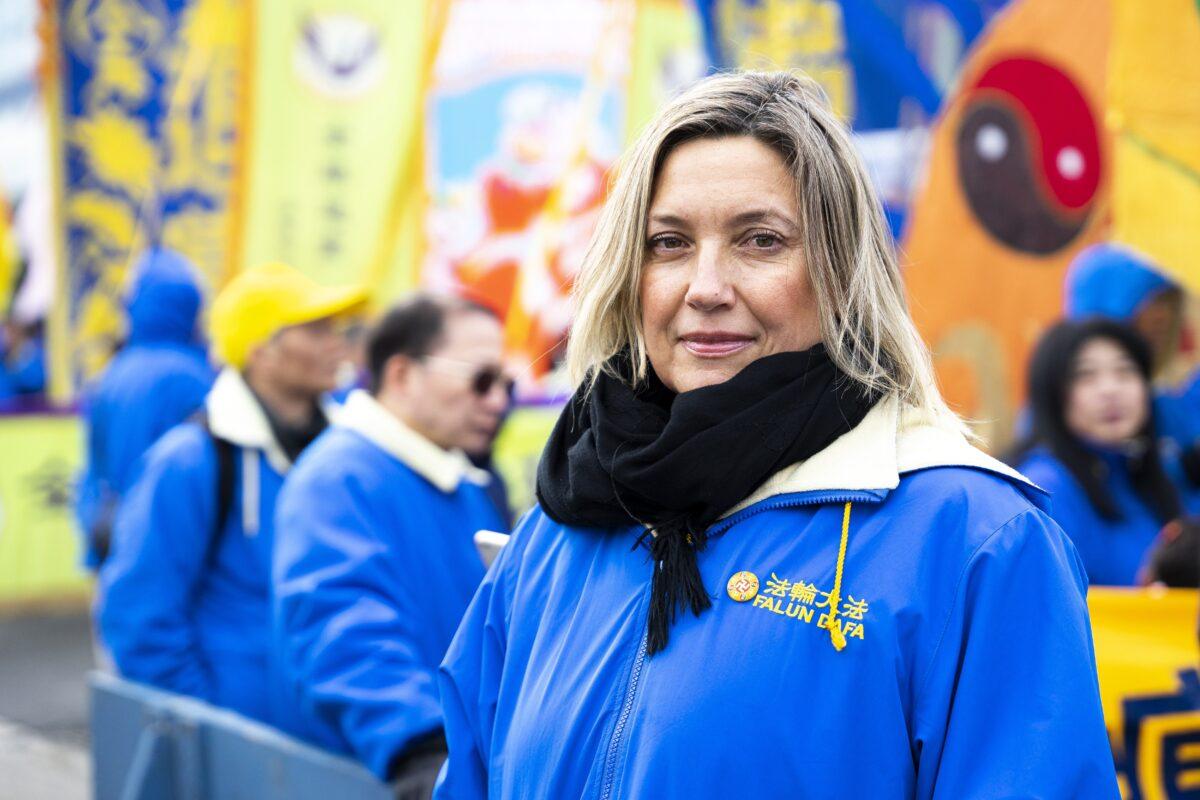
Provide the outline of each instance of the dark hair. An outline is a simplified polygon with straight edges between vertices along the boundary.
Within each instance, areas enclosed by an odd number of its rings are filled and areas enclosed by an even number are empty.
[[[1148,387],[1151,383],[1152,355],[1146,342],[1129,326],[1109,318],[1093,318],[1085,320],[1059,322],[1045,332],[1035,348],[1028,368],[1028,388],[1032,417],[1031,433],[1005,459],[1015,466],[1035,447],[1044,447],[1065,466],[1083,488],[1090,502],[1105,519],[1118,520],[1123,517],[1103,483],[1107,468],[1103,461],[1068,428],[1065,417],[1067,399],[1074,377],[1074,365],[1079,353],[1088,342],[1102,337],[1118,346],[1131,358]],[[1126,459],[1135,492],[1162,524],[1179,517],[1182,509],[1178,493],[1163,468],[1157,444],[1153,403],[1148,395],[1146,421],[1137,435],[1138,445]]]
[[[413,295],[392,308],[371,328],[366,341],[366,356],[369,379],[369,389],[373,394],[379,390],[384,368],[390,358],[399,355],[418,360],[430,354],[438,345],[445,330],[447,318],[452,314],[469,313],[481,313],[498,320],[498,314],[488,306],[470,299],[452,296],[446,297],[422,292]]]

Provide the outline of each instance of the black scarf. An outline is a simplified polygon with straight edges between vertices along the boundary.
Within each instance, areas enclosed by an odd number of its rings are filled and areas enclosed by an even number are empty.
[[[679,609],[688,606],[696,616],[712,605],[699,573],[696,553],[705,547],[707,528],[780,469],[817,453],[861,421],[876,400],[838,370],[821,344],[806,351],[778,353],[753,362],[728,381],[675,395],[650,370],[647,381],[633,388],[631,360],[624,352],[609,362],[618,379],[603,371],[589,394],[582,386],[559,418],[543,454],[538,470],[537,497],[545,513],[562,524],[610,528],[637,523],[654,530],[649,549],[654,562],[647,636],[650,655],[664,649]]]

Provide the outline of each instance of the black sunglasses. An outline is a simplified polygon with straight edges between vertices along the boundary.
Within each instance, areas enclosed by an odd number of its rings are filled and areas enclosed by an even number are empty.
[[[497,384],[501,385],[506,397],[511,400],[514,394],[515,386],[515,380],[500,367],[494,365],[476,366],[470,362],[439,356],[427,355],[424,360],[438,362],[454,367],[456,372],[469,374],[471,391],[478,397],[486,397]]]

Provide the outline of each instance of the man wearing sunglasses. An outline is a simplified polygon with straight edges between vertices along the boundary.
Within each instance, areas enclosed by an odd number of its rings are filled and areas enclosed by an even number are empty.
[[[394,781],[398,797],[428,798],[445,752],[436,682],[437,667],[485,570],[472,539],[479,529],[507,531],[509,525],[488,496],[489,474],[473,466],[466,453],[487,453],[510,403],[512,381],[502,366],[502,328],[492,311],[467,301],[419,294],[389,312],[370,333],[366,348],[371,391],[353,392],[331,427],[305,454],[285,483],[277,508],[273,576],[274,635],[281,691],[292,716],[286,727],[295,734],[336,751],[353,754],[382,779]]]

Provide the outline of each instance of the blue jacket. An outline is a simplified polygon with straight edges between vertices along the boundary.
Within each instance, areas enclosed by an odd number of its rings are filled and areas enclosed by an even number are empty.
[[[507,531],[508,527],[485,491],[486,473],[471,467],[463,455],[446,453],[402,424],[366,392],[353,392],[331,428],[301,457],[285,484],[277,511],[277,536],[273,561],[274,631],[285,706],[298,710],[288,726],[297,735],[336,750],[354,755],[383,779],[390,761],[414,739],[442,728],[436,681],[437,668],[484,571],[472,537],[478,529]]]
[[[190,422],[173,428],[146,453],[143,469],[118,511],[111,553],[101,568],[97,615],[101,637],[123,677],[199,698],[268,723],[274,723],[268,680],[270,610],[268,586],[273,535],[273,511],[289,462],[273,436],[263,410],[239,374],[229,369],[220,374],[205,402],[212,433],[238,445],[232,507],[218,537],[215,530],[217,503],[217,453],[211,437],[199,424]]]
[[[161,435],[199,410],[215,376],[196,332],[202,296],[191,267],[181,256],[165,249],[151,249],[144,254],[137,268],[138,277],[128,302],[129,336],[125,347],[117,353],[85,397],[84,405],[87,422],[86,466],[77,491],[76,514],[85,535],[85,561],[88,566],[98,567],[99,555],[90,534],[103,519],[113,516],[117,504],[130,488],[139,458]]]
[[[45,390],[46,379],[45,346],[42,338],[38,337],[24,342],[15,352],[3,353],[0,359],[0,411],[21,410],[29,398],[42,394]]]
[[[1064,290],[1064,314],[1071,319],[1101,316],[1129,322],[1146,302],[1165,290],[1179,288],[1177,284],[1158,270],[1153,263],[1131,250],[1119,245],[1106,243],[1091,246],[1080,252],[1072,262],[1066,276]],[[1169,467],[1179,448],[1200,440],[1200,371],[1196,371],[1181,387],[1156,389],[1154,401],[1158,432],[1169,446],[1165,454]]]
[[[1124,459],[1113,453],[1100,453],[1109,470],[1104,489],[1115,502],[1124,519],[1114,521],[1103,518],[1089,500],[1080,484],[1063,463],[1045,449],[1039,447],[1030,452],[1019,466],[1020,471],[1051,495],[1051,515],[1073,541],[1092,585],[1136,586],[1137,574],[1163,525],[1134,490]]]
[[[478,591],[442,667],[441,685],[450,755],[434,798],[764,798],[1077,798],[1116,800],[1118,791],[1101,709],[1081,565],[1067,539],[1041,509],[1044,498],[1012,472],[973,449],[950,427],[902,425],[896,403],[884,401],[857,427],[812,458],[779,474],[715,527],[698,563],[714,606],[697,618],[686,612],[675,624],[667,650],[647,658],[644,634],[652,569],[646,551],[630,552],[641,529],[600,530],[563,527],[536,509],[525,517]],[[836,605],[845,649],[834,649],[829,606]],[[837,567],[847,502],[850,506],[843,567]],[[840,603],[831,595],[841,572]]]

